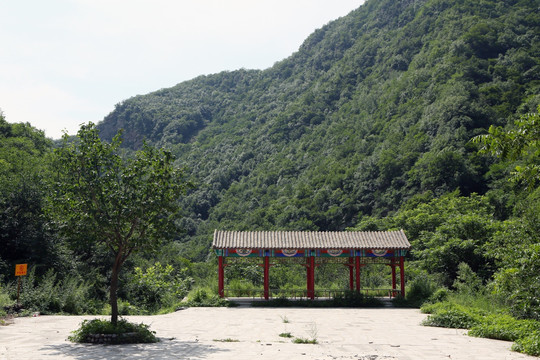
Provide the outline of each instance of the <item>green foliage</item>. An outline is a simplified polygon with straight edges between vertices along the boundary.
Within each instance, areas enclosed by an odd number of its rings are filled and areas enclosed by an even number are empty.
[[[209,289],[203,288],[195,288],[187,295],[187,300],[184,304],[190,307],[219,307],[230,306],[230,303],[225,299],[219,297],[218,294]]]
[[[84,320],[79,329],[73,331],[73,335],[69,336],[69,341],[81,343],[89,342],[88,337],[95,334],[112,334],[123,335],[127,334],[130,336],[121,336],[114,338],[113,343],[117,344],[126,343],[154,343],[160,340],[155,336],[155,332],[150,330],[148,325],[131,323],[124,319],[120,319],[115,323],[100,319],[94,319],[92,320]]]
[[[434,293],[438,290],[438,286],[435,281],[428,276],[424,274],[420,276],[416,276],[412,281],[408,283],[408,288],[406,291],[406,304],[415,307],[419,307],[425,302],[432,299]]]
[[[291,341],[295,344],[314,344],[312,345],[318,344],[318,343],[317,339],[299,338],[295,338]]]
[[[432,311],[436,309],[436,311],[432,313],[422,322],[422,325],[439,327],[452,328],[469,329],[481,321],[481,315],[476,311],[454,304],[449,304],[438,308],[430,307],[426,308]],[[427,311],[425,308],[423,312]]]
[[[245,297],[255,296],[263,291],[259,288],[257,288],[251,283],[246,280],[234,279],[228,282],[227,289],[231,291],[231,296],[240,297]]]
[[[477,294],[481,291],[482,287],[482,281],[477,274],[473,272],[469,265],[465,263],[459,263],[458,268],[457,277],[453,285],[457,292],[463,294]]]
[[[65,313],[72,314],[95,314],[100,312],[103,303],[89,297],[92,284],[73,275],[69,275],[60,279],[52,268],[42,276],[36,275],[35,269],[31,267],[27,276],[23,277],[20,293],[20,301],[23,307],[28,311],[33,312],[37,311],[43,314]],[[17,288],[17,282],[11,284],[10,292],[12,298],[16,298]]]
[[[495,235],[488,249],[498,261],[499,269],[494,277],[494,290],[504,298],[515,316],[540,320],[540,293],[537,285],[540,280],[539,276],[540,266],[540,234],[539,230],[540,218],[540,189],[536,189],[520,202],[516,208],[519,217],[506,221],[503,228]]]
[[[279,336],[282,337],[287,338],[291,338],[293,337],[291,333],[289,332],[283,332],[285,333],[280,333]]]
[[[540,356],[540,331],[535,331],[521,338],[516,340],[512,347],[512,350],[534,356]]]
[[[119,153],[121,131],[110,144],[100,140],[95,124],[82,125],[77,135],[77,141],[70,143],[66,133],[62,146],[55,150],[55,161],[54,166],[57,173],[55,188],[49,198],[50,215],[54,218],[58,230],[70,240],[74,248],[97,244],[101,244],[110,250],[113,261],[110,286],[111,320],[117,322],[118,312],[117,298],[118,278],[121,267],[131,254],[143,251],[155,251],[164,240],[176,235],[178,231],[175,222],[178,216],[178,205],[176,201],[187,187],[183,172],[174,166],[174,158],[170,152],[156,149],[146,145],[132,157],[122,157]]]
[[[128,288],[128,297],[139,307],[146,309],[147,311],[154,312],[163,307],[170,307],[179,304],[187,294],[194,279],[185,275],[185,269],[177,271],[169,264],[164,266],[157,262],[154,265],[149,267],[144,272],[140,267],[136,267],[130,283],[125,286]]]
[[[353,308],[370,307],[382,307],[383,305],[378,299],[361,294],[354,291],[347,291],[340,295],[336,295],[333,299],[327,300],[313,300],[301,299],[291,300],[281,297],[272,299],[265,301],[259,301],[251,303],[253,307],[304,307],[315,308],[338,307],[349,307]]]
[[[536,113],[530,113],[522,116],[514,122],[514,128],[506,130],[503,127],[491,125],[487,135],[479,135],[473,139],[474,142],[482,144],[481,152],[490,153],[505,160],[510,160],[514,161],[519,160],[519,164],[515,166],[515,170],[512,174],[511,180],[517,182],[523,183],[528,189],[534,189],[540,180],[540,104]]]
[[[472,327],[468,333],[471,336],[511,341],[515,341],[525,337],[534,332],[540,332],[540,322],[532,320],[518,320],[508,315],[494,314],[485,317],[482,322]]]
[[[465,263],[485,280],[489,279],[493,272],[494,262],[487,248],[493,234],[501,227],[501,223],[493,219],[493,208],[486,197],[473,194],[467,197],[461,196],[456,192],[433,199],[426,198],[427,202],[419,202],[420,198],[415,198],[410,205],[405,206],[393,215],[385,218],[364,217],[354,230],[386,230],[403,228],[411,242],[411,255],[413,260],[417,260],[420,267],[432,274],[442,274],[445,286],[452,286],[458,274],[460,264]]]

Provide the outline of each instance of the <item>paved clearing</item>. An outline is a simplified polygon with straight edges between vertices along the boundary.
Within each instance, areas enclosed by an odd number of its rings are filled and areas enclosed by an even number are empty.
[[[292,308],[189,308],[172,314],[153,316],[127,316],[130,321],[148,323],[161,339],[161,343],[147,344],[106,346],[73,344],[65,339],[83,319],[95,318],[86,316],[47,316],[19,318],[12,325],[0,327],[0,359],[18,360],[59,359],[268,359],[281,359],[354,359],[371,360],[454,359],[481,360],[538,359],[510,351],[511,342],[468,337],[463,330],[424,327],[419,325],[425,315],[414,309],[318,309]],[[295,337],[310,339],[315,337],[320,344],[292,344],[291,339],[280,337],[279,333],[290,333]]]

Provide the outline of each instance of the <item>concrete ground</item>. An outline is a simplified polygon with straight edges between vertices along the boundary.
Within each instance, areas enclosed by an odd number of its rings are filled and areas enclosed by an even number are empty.
[[[18,360],[61,359],[194,359],[307,359],[356,359],[371,360],[452,359],[483,360],[538,359],[510,351],[510,342],[469,337],[464,330],[424,327],[419,324],[427,316],[414,309],[397,309],[391,308],[361,309],[251,308],[190,308],[166,315],[150,316],[132,316],[126,317],[133,322],[149,324],[162,341],[154,344],[118,345],[98,345],[74,344],[66,340],[72,330],[76,329],[83,320],[95,318],[91,316],[46,316],[17,318],[12,325],[0,327],[0,359]],[[289,333],[294,337],[317,340],[318,344],[293,344],[290,338],[279,337],[279,333]]]

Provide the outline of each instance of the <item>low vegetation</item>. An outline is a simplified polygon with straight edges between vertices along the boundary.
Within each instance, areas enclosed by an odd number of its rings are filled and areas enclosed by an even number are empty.
[[[110,321],[101,319],[84,320],[79,329],[75,330],[69,338],[70,341],[81,343],[92,342],[93,336],[98,335],[117,335],[109,338],[108,342],[113,344],[132,343],[154,343],[160,340],[155,336],[155,332],[150,330],[148,325],[131,323],[124,319],[120,318],[115,324]]]

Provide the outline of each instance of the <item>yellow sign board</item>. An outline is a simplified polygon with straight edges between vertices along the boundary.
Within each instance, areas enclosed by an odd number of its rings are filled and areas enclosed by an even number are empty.
[[[16,264],[15,272],[15,276],[22,276],[27,275],[27,264]]]

